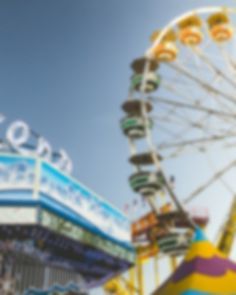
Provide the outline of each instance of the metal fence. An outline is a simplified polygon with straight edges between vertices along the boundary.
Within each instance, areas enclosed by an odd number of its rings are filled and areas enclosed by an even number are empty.
[[[26,290],[49,290],[53,286],[60,286],[62,287],[71,284],[79,286],[83,286],[83,281],[80,275],[76,273],[69,271],[60,268],[47,266],[33,259],[21,254],[16,255],[15,253],[8,253],[1,256],[1,267],[0,290],[0,295],[20,295],[27,294]]]

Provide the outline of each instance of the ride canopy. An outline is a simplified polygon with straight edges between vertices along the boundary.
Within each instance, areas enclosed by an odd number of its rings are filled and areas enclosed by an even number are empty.
[[[206,238],[200,229],[197,228],[194,239],[183,261],[177,269],[163,285],[152,294],[155,295],[208,295],[236,295],[236,264],[231,261],[223,254],[210,242]]]

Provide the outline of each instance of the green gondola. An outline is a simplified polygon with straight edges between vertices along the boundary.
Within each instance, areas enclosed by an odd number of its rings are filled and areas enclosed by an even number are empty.
[[[191,238],[184,233],[169,233],[162,236],[158,237],[157,241],[160,251],[164,253],[164,254],[173,255],[179,255],[185,252],[187,248],[188,248],[191,241]]]
[[[131,80],[131,88],[137,91],[141,91],[145,93],[149,93],[154,91],[159,87],[160,83],[161,80],[159,75],[154,72],[150,72],[146,74],[145,80],[143,85],[143,81],[144,77],[143,74],[138,74],[136,73],[132,75]],[[141,88],[144,87],[143,89]]]
[[[159,191],[163,189],[164,185],[164,181],[163,177],[161,173],[150,172],[146,172],[142,171],[134,174],[129,178],[130,185],[134,191],[139,193],[145,197],[153,196]]]
[[[133,139],[135,139],[142,138],[146,136],[147,129],[151,129],[153,125],[153,123],[151,119],[149,118],[146,123],[146,121],[143,117],[139,116],[128,116],[121,120],[121,127],[124,133],[124,134]]]

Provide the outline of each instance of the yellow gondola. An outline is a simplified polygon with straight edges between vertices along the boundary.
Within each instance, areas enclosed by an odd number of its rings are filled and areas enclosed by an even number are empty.
[[[223,12],[218,12],[220,13],[216,13],[210,16],[207,21],[208,22],[209,30],[211,36],[214,41],[219,43],[228,41],[232,38],[233,34],[233,28],[230,22],[229,18],[227,14]]]
[[[175,43],[176,39],[176,35],[174,31],[171,30],[164,36],[159,44],[153,48],[153,58],[154,58],[159,62],[171,62],[175,60],[177,56],[178,52],[178,51],[177,47]],[[152,42],[156,42],[155,41],[159,35],[160,35],[161,31],[157,31],[152,34],[151,39]]]
[[[179,22],[181,23],[178,24],[179,30],[179,40],[185,45],[190,46],[194,46],[198,45],[202,42],[203,36],[201,29],[202,25],[202,21],[201,18],[196,15],[192,15],[192,16],[186,18]]]

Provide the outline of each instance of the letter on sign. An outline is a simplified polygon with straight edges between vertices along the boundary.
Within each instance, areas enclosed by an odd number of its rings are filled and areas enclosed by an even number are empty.
[[[41,136],[38,140],[37,146],[37,150],[36,151],[38,156],[43,158],[49,161],[51,161],[52,149],[49,143],[42,137]]]
[[[21,121],[14,121],[9,127],[6,134],[6,137],[8,141],[12,147],[14,149],[18,152],[26,154],[29,154],[29,151],[21,147],[24,143],[26,143],[30,136],[30,131],[29,127],[25,122]]]
[[[61,149],[60,148],[59,153],[60,157],[56,164],[57,167],[62,170],[69,174],[71,173],[73,168],[71,159],[69,157],[65,150]]]

